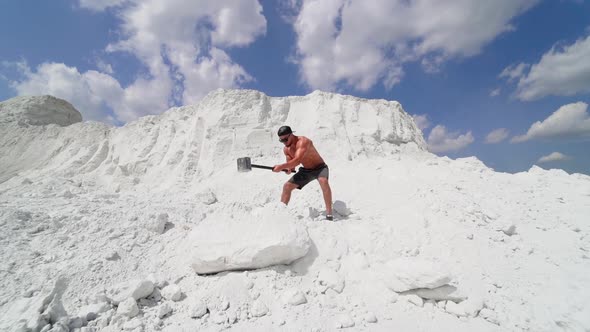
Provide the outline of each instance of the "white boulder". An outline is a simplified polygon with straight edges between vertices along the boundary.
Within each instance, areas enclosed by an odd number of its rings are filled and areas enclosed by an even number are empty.
[[[189,262],[195,271],[200,274],[214,273],[223,271],[261,268],[281,264],[288,264],[306,255],[310,247],[310,239],[305,226],[297,222],[284,205],[270,204],[253,211],[242,219],[235,219],[228,215],[216,216],[210,216],[195,228],[187,237],[184,244],[179,247],[183,255],[189,255]]]
[[[337,328],[347,328],[354,327],[355,325],[355,323],[353,319],[347,314],[342,314],[338,316],[337,319],[335,326]]]
[[[117,314],[120,315],[132,318],[138,315],[139,313],[139,309],[137,305],[136,300],[131,297],[119,303],[117,310]]]
[[[155,215],[151,215],[150,217],[145,223],[144,227],[149,230],[154,232],[157,234],[161,234],[164,232],[166,224],[168,221],[168,214],[166,213],[161,213],[156,217]]]
[[[117,305],[121,302],[131,297],[136,301],[142,298],[149,296],[154,290],[154,285],[152,281],[135,279],[136,280],[132,280],[118,284],[107,290],[107,295],[110,300],[113,304]]]
[[[267,306],[261,301],[257,300],[258,301],[255,301],[250,309],[250,314],[254,317],[260,317],[265,316],[268,312],[269,310]]]
[[[467,316],[463,307],[460,305],[456,303],[451,301],[447,301],[445,308],[446,312],[453,314],[457,316],[462,317]]]
[[[214,192],[209,189],[207,189],[197,194],[197,200],[201,202],[206,205],[211,205],[217,202],[217,198]]]
[[[99,303],[95,303],[86,305],[81,307],[78,311],[78,317],[80,317],[87,321],[89,321],[93,320],[97,318],[99,314],[105,312],[110,309],[110,306],[105,302],[101,302]]]
[[[345,286],[344,279],[338,275],[338,273],[330,269],[325,268],[320,271],[317,279],[320,285],[325,286],[332,289],[338,293],[342,292]]]
[[[377,317],[376,316],[373,312],[368,312],[363,316],[363,320],[367,322],[368,323],[377,323],[378,321]]]
[[[461,293],[456,287],[449,285],[444,285],[432,289],[424,288],[415,290],[415,294],[425,299],[429,299],[438,301],[443,300],[447,300],[456,302],[460,302],[466,299],[467,297],[466,295]]]
[[[396,292],[403,292],[414,289],[425,288],[433,289],[448,284],[452,280],[451,273],[443,266],[434,262],[413,257],[403,257],[391,261],[384,265],[383,276],[383,280],[387,287]]]
[[[157,308],[157,316],[160,318],[162,318],[166,316],[172,312],[173,310],[171,306],[168,302],[165,302]]]
[[[284,302],[293,306],[297,306],[298,305],[307,303],[307,300],[305,296],[300,290],[296,289],[288,289],[283,295],[283,300]]]
[[[174,284],[172,284],[165,287],[161,290],[161,295],[166,299],[174,301],[178,301],[181,299],[182,295],[181,289],[178,285]]]
[[[191,304],[189,308],[189,313],[191,318],[200,318],[207,314],[208,310],[207,305],[202,301],[198,300]]]

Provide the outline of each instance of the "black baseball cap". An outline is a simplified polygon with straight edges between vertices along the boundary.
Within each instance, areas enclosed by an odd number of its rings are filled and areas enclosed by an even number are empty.
[[[286,134],[291,134],[293,133],[292,129],[288,126],[283,126],[279,128],[277,134],[279,136],[288,135]]]

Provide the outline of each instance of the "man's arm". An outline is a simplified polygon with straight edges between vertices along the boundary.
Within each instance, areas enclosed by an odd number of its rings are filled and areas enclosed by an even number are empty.
[[[287,146],[286,148],[285,146],[283,150],[286,157],[286,161],[287,163],[293,159],[287,152],[288,150]],[[296,171],[294,167],[292,168],[287,170],[287,174],[289,174]]]
[[[288,149],[288,147],[284,147],[283,150],[283,151],[285,155],[287,164],[290,160],[292,160],[292,157],[287,153]]]

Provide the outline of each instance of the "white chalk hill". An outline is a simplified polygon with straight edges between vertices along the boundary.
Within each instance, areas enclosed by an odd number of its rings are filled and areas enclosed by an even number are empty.
[[[0,103],[3,140],[0,147],[3,153],[0,157],[0,182],[26,178],[33,182],[37,177],[62,176],[73,178],[93,178],[118,192],[135,187],[165,190],[181,186],[199,186],[201,182],[219,169],[234,167],[237,157],[249,156],[271,162],[283,159],[275,132],[280,125],[289,124],[299,133],[311,135],[325,159],[334,162],[351,160],[360,156],[390,154],[402,143],[412,143],[419,149],[425,149],[425,144],[420,131],[399,103],[382,100],[367,100],[317,91],[307,96],[298,97],[272,98],[254,90],[217,90],[196,105],[172,109],[159,116],[147,116],[120,128],[111,127],[98,123],[82,123],[80,114],[67,102],[53,97],[19,97]],[[305,255],[309,247],[309,238],[306,231],[285,211],[272,217],[273,209],[266,209],[265,216],[241,220],[229,217],[206,221],[195,229],[188,240],[194,247],[187,249],[194,259],[192,264],[197,273],[210,273],[228,270],[260,268],[277,264],[287,264]]]
[[[101,123],[92,122],[76,123],[65,128],[51,125],[72,124],[64,119],[78,119],[65,101],[56,102],[66,105],[63,110],[55,110],[56,99],[49,97],[19,97],[0,103],[2,132],[0,164],[0,184],[17,174],[30,177],[61,176],[75,177],[92,176],[105,185],[123,189],[139,185],[164,189],[181,185],[196,184],[219,169],[234,164],[238,157],[250,156],[259,160],[276,160],[281,149],[277,148],[276,131],[280,125],[289,124],[300,134],[311,136],[326,159],[331,161],[352,160],[360,156],[389,154],[400,144],[412,142],[420,149],[426,149],[421,132],[399,103],[382,100],[367,100],[317,91],[307,96],[274,98],[253,90],[218,90],[205,97],[199,104],[172,109],[158,116],[146,116],[117,129]],[[44,107],[36,106],[34,112],[28,112],[30,104],[46,106],[46,113],[38,112]],[[45,124],[49,126],[26,126],[26,124]]]

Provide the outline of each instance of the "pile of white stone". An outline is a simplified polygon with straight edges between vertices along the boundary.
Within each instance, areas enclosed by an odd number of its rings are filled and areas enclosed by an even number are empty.
[[[438,308],[459,317],[474,317],[479,316],[495,324],[498,323],[494,312],[488,308],[484,308],[484,300],[475,294],[468,295],[455,285],[452,274],[447,267],[435,262],[414,257],[403,257],[388,262],[384,267],[383,279],[389,289],[395,292],[393,301],[404,300],[417,306],[422,307],[430,306]]]

